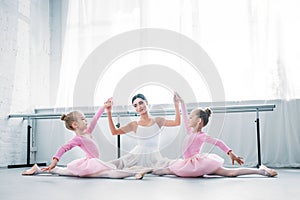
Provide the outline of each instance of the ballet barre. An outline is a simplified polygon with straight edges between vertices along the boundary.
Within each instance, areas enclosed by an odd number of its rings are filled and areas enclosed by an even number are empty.
[[[226,106],[221,106],[209,107],[213,113],[235,113],[252,112],[256,112],[256,121],[255,119],[256,127],[257,140],[258,162],[257,167],[261,166],[261,155],[260,128],[259,113],[262,112],[273,111],[275,108],[275,104],[264,104],[262,105],[248,105],[232,106],[234,105]],[[32,120],[49,119],[60,119],[62,113],[49,113],[45,114],[12,114],[8,115],[8,118],[23,118],[23,120],[27,120],[27,160],[26,164],[16,165],[8,165],[8,168],[21,167],[28,167],[33,165],[30,163],[31,143],[30,145],[31,137],[31,132],[32,126],[30,125]],[[112,117],[117,117],[117,122],[116,127],[120,128],[120,118],[123,117],[138,116],[136,112],[132,111],[126,111],[123,106],[123,111],[121,110],[112,113]],[[175,109],[152,109],[149,111],[152,116],[175,115]],[[120,139],[120,134],[117,137],[117,145],[118,149],[117,156],[119,159],[120,155],[121,144]],[[192,109],[188,108],[194,108],[202,104],[187,104],[187,110],[189,113]],[[87,112],[83,114],[88,118],[92,118],[96,112]],[[107,113],[103,113],[101,117],[107,117]],[[40,166],[47,165],[44,163],[39,163]]]

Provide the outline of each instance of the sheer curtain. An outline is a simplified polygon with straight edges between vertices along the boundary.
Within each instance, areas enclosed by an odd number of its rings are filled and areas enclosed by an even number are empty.
[[[300,151],[299,127],[296,119],[289,114],[292,109],[294,117],[299,109],[300,83],[297,78],[300,73],[300,11],[300,2],[296,0],[210,0],[132,0],[128,1],[120,0],[90,0],[62,1],[62,12],[66,12],[66,26],[61,27],[63,35],[61,44],[62,48],[62,57],[56,106],[73,106],[73,95],[76,79],[83,64],[89,55],[100,45],[109,39],[117,35],[130,30],[144,28],[154,28],[171,30],[186,36],[201,46],[214,63],[221,78],[224,89],[226,101],[233,101],[240,105],[251,100],[251,103],[276,103],[280,111],[272,114],[276,115],[274,121],[280,123],[273,126],[264,118],[267,125],[262,127],[263,131],[268,133],[264,141],[271,141],[275,144],[283,145],[284,152],[287,152],[288,146],[292,146],[293,152],[289,152],[289,160],[285,161],[281,160],[283,152],[270,146],[269,151],[275,151],[276,155],[265,157],[270,162],[278,166],[282,163],[293,163],[293,166],[299,166],[300,162],[296,156]],[[112,91],[117,89],[110,81],[121,79],[134,68],[144,64],[146,56],[143,51],[143,55],[137,54],[135,58],[137,62],[130,60],[117,67],[112,63],[98,82],[103,86],[95,95],[96,102],[102,102],[108,97],[112,95]],[[206,85],[201,76],[191,79],[189,75],[183,76],[195,93],[197,101],[210,101],[209,86],[203,92],[199,90],[199,85]],[[229,131],[235,130],[236,133],[243,132],[243,127],[231,122],[226,121]],[[179,58],[177,71],[182,74],[190,70]],[[245,139],[241,136],[231,136],[231,143],[243,143]],[[147,84],[147,90],[154,93],[158,84],[154,84],[153,91]],[[153,62],[159,63],[161,56],[153,57]],[[288,137],[279,134],[288,130]],[[248,156],[255,158],[255,152],[253,148],[253,153]],[[162,57],[166,66],[167,57]],[[274,140],[272,133],[277,134]]]
[[[75,1],[66,1],[61,12],[67,12],[66,19],[66,26],[62,28],[63,37],[62,44],[62,61],[57,99],[57,106],[72,106],[72,96],[76,78],[83,63],[94,49],[110,38],[127,31],[146,27],[172,30],[180,33],[190,38],[196,42],[204,49],[215,64],[220,75],[225,89],[226,100],[252,100],[289,99],[300,98],[300,84],[296,77],[299,72],[300,34],[300,12],[299,14],[300,4],[298,0],[234,0],[224,1],[220,0],[204,1],[193,0],[187,1],[179,0],[153,1],[124,1],[120,0],[106,1],[90,1],[79,0]],[[105,76],[113,77],[117,72],[113,71]],[[208,96],[202,95],[199,99],[210,100]],[[191,82],[191,87],[196,88],[195,84]],[[116,88],[105,87],[110,91]]]

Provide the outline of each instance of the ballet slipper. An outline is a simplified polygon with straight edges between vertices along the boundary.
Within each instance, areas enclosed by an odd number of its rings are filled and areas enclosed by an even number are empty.
[[[35,163],[32,167],[32,168],[29,169],[22,172],[22,175],[33,175],[37,173],[39,169],[38,165],[36,164]]]
[[[150,173],[152,173],[153,169],[154,168],[144,168],[139,170],[138,171],[138,172],[135,176],[136,179],[143,179],[144,175]]]
[[[147,172],[143,172],[135,174],[135,178],[136,180],[140,180],[143,179],[143,178],[146,173]]]
[[[278,173],[274,170],[267,167],[263,165],[262,164],[259,168],[259,169],[264,171],[264,174],[263,175],[270,177],[275,177]]]

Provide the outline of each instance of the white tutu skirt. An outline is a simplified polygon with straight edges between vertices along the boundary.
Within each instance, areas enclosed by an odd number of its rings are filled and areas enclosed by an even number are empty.
[[[97,158],[79,158],[81,159],[77,159],[71,162],[67,165],[67,169],[74,175],[83,177],[84,176],[89,176],[94,174],[98,174],[104,171],[111,170],[115,170],[116,168],[115,166],[109,163],[107,163]]]
[[[149,147],[145,146],[137,145],[136,147],[127,154],[123,156],[122,156],[118,159],[110,161],[110,163],[114,164],[118,169],[122,169],[129,168],[134,166],[138,166],[148,168],[164,168],[168,166],[170,162],[170,159],[163,157],[162,156],[158,149],[158,148]]]
[[[186,159],[180,159],[173,162],[172,163],[169,167],[170,170],[178,176],[183,177],[198,177],[200,176],[212,174],[216,170],[223,165],[224,161],[224,159],[219,156],[215,154],[198,154],[194,156]]]

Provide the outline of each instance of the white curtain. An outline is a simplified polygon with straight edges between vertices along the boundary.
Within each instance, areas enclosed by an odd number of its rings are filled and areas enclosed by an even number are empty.
[[[74,1],[63,1],[62,12],[66,12],[66,26],[62,27],[63,38],[62,43],[62,62],[59,83],[59,90],[57,98],[57,106],[71,106],[75,81],[80,69],[90,53],[98,46],[110,38],[123,32],[146,27],[165,29],[175,31],[188,37],[200,45],[213,61],[220,75],[225,90],[226,100],[254,100],[287,99],[300,98],[300,83],[296,80],[299,73],[300,56],[300,12],[300,2],[296,0],[231,0],[227,1],[217,0],[207,1],[189,0],[171,0],[131,1],[116,0],[108,1],[88,0],[76,0]],[[195,95],[200,101],[211,100],[206,92]],[[197,83],[193,80],[188,80],[192,88],[196,88],[202,82],[201,78]],[[104,83],[106,91],[111,91],[116,88],[110,88],[108,82]],[[117,71],[112,71],[105,76],[115,77]],[[123,69],[124,73],[118,78],[122,78],[129,70]],[[109,92],[103,92],[109,96]]]
[[[66,22],[61,31],[62,35],[62,57],[56,106],[73,106],[73,96],[76,79],[83,64],[89,55],[100,45],[111,38],[126,31],[143,28],[154,28],[171,30],[186,36],[201,46],[214,63],[221,78],[224,89],[226,101],[236,101],[238,105],[240,101],[256,100],[268,102],[279,99],[279,105],[281,113],[276,112],[279,117],[270,114],[276,123],[265,127],[263,131],[269,133],[262,140],[274,142],[282,148],[274,149],[271,143],[269,148],[275,155],[264,158],[273,165],[282,166],[281,163],[286,166],[290,163],[294,166],[299,166],[300,161],[296,159],[299,154],[299,128],[293,124],[298,124],[296,118],[291,117],[290,112],[299,109],[299,104],[297,100],[300,96],[300,83],[297,78],[300,73],[300,1],[296,0],[191,0],[100,0],[73,0],[71,1],[62,1],[62,13],[67,13],[62,20]],[[122,62],[115,62],[110,65],[100,82],[99,90],[95,94],[96,103],[102,102],[113,94],[112,91],[118,90],[112,80],[119,80],[136,67],[149,63],[149,57],[157,64],[162,63],[174,69],[184,77],[194,92],[197,101],[211,101],[209,88],[200,76],[195,76],[191,67],[186,67],[181,59],[175,62],[173,58],[162,54],[150,57],[145,56],[146,51],[124,56]],[[153,91],[149,85],[147,89],[151,97],[152,103],[171,103],[172,97],[163,102],[167,97],[163,95],[155,95],[159,85],[153,84]],[[245,141],[244,137],[239,136],[233,140],[241,145]],[[287,137],[276,137],[280,134],[287,134]],[[231,126],[235,126],[235,122],[227,122]],[[288,157],[279,159],[287,152]],[[284,139],[283,144],[275,138]],[[255,153],[252,153],[252,160],[255,160]],[[269,159],[276,159],[275,164]],[[279,149],[284,152],[276,151]]]

